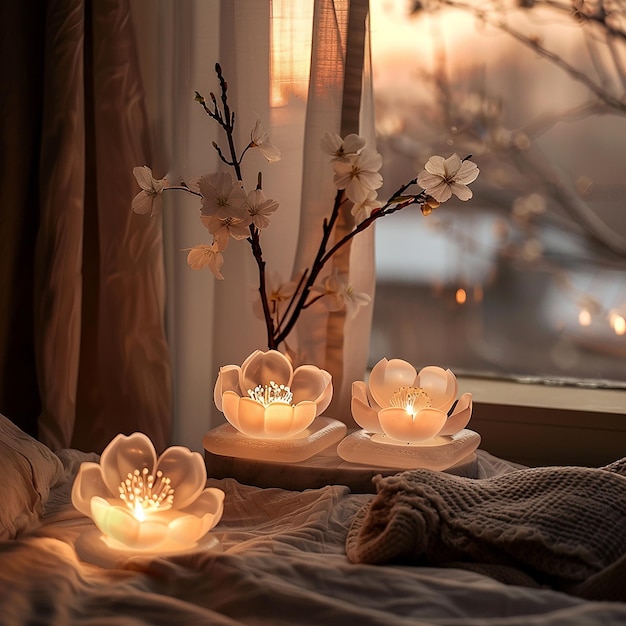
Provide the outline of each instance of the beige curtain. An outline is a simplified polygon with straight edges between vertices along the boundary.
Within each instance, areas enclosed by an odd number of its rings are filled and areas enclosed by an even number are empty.
[[[216,284],[209,275],[196,275],[187,268],[180,250],[198,242],[197,214],[189,199],[167,200],[165,213],[168,296],[165,300],[161,221],[133,215],[129,208],[137,188],[131,173],[134,165],[151,164],[157,175],[200,175],[218,168],[210,143],[216,136],[193,99],[193,92],[215,89],[211,74],[214,61],[220,59],[229,77],[234,108],[239,112],[239,132],[245,141],[258,113],[263,117],[285,158],[268,168],[252,159],[250,177],[265,168],[265,185],[282,206],[263,243],[267,262],[287,280],[318,236],[319,211],[329,211],[330,172],[318,145],[324,131],[369,133],[363,117],[367,95],[367,41],[365,31],[366,0],[317,0],[308,36],[313,40],[311,86],[307,99],[294,95],[283,106],[269,106],[271,21],[279,3],[252,0],[93,0],[50,0],[36,9],[29,3],[2,3],[2,48],[7,63],[2,78],[3,144],[0,186],[3,201],[0,210],[0,410],[53,448],[71,446],[99,452],[117,432],[145,431],[160,449],[173,440],[197,448],[204,429],[223,420],[212,405],[211,392],[218,366],[242,361],[251,350],[265,347],[264,326],[252,316],[250,294],[256,283],[256,269],[244,244],[229,248],[224,282]],[[337,398],[344,397],[349,381],[364,374],[371,312],[364,311],[356,324],[346,325],[341,315],[307,320],[327,344],[312,347],[311,358],[334,373]],[[373,292],[372,239],[362,234],[337,262],[351,269],[351,280],[359,290]],[[283,1],[283,8],[301,24],[311,17],[300,3]],[[170,348],[173,359],[175,422],[171,424]],[[337,418],[350,420],[344,405]],[[345,84],[351,84],[349,108]],[[139,31],[139,59],[135,48]]]
[[[2,258],[0,318],[0,410],[54,449],[71,446],[99,452],[117,432],[144,431],[162,449],[170,440],[171,389],[168,353],[163,327],[164,287],[160,222],[144,223],[129,208],[137,187],[131,173],[134,165],[150,161],[148,134],[128,0],[51,0],[34,8],[31,3],[2,3],[2,45],[7,67],[2,79],[3,138],[6,167],[0,168],[2,199]]]

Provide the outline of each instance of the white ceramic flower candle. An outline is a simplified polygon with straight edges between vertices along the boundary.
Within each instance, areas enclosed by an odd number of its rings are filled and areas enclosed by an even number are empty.
[[[246,436],[262,439],[279,439],[293,437],[306,430],[331,402],[333,390],[331,375],[326,371],[311,365],[303,365],[294,370],[288,358],[276,350],[264,352],[256,350],[240,366],[232,365],[221,367],[214,389],[215,404],[231,425]]]
[[[215,488],[206,488],[206,468],[201,454],[179,446],[169,447],[158,459],[152,442],[145,434],[137,432],[127,436],[121,434],[115,437],[103,452],[99,463],[87,462],[81,464],[72,489],[72,503],[80,511],[91,518],[99,529],[115,546],[138,550],[181,550],[191,548],[218,523],[223,513],[224,492]]]
[[[409,363],[399,359],[388,360],[384,358],[375,365],[369,377],[369,384],[359,381],[353,382],[351,408],[353,417],[359,426],[368,432],[382,434],[397,442],[420,443],[428,441],[437,436],[453,435],[465,428],[471,418],[472,408],[472,398],[470,393],[463,394],[456,403],[458,386],[454,373],[436,366],[428,366],[418,371]]]

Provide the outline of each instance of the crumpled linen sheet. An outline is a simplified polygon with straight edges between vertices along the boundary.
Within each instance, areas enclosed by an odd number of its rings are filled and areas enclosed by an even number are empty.
[[[91,522],[73,509],[68,495],[78,465],[87,455],[66,450],[62,456],[67,479],[53,489],[41,528],[17,539],[0,542],[0,624],[10,626],[26,624],[117,625],[282,625],[358,624],[362,626],[414,626],[438,624],[449,626],[570,626],[574,624],[626,624],[625,603],[589,602],[559,592],[506,585],[477,573],[464,570],[408,566],[379,566],[349,563],[345,553],[347,531],[356,513],[374,497],[370,495],[351,494],[346,487],[334,486],[301,492],[243,486],[230,479],[208,482],[226,492],[224,517],[210,535],[220,542],[214,547],[166,557],[141,556],[117,560],[106,567],[83,560],[76,547],[94,528]],[[479,469],[482,476],[515,469],[481,452]]]

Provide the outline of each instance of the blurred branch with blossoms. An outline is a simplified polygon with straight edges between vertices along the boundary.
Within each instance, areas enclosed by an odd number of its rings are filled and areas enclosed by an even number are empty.
[[[324,220],[317,253],[309,266],[291,283],[269,286],[261,242],[261,231],[267,228],[278,207],[277,202],[265,196],[260,171],[255,189],[246,192],[241,165],[248,150],[258,150],[270,164],[281,159],[280,150],[273,145],[259,118],[252,130],[249,143],[239,152],[234,139],[235,115],[228,104],[228,89],[220,65],[216,64],[215,69],[220,87],[219,99],[211,92],[208,101],[196,91],[196,99],[210,118],[222,128],[226,138],[227,149],[213,142],[213,146],[227,170],[203,176],[198,180],[171,185],[167,178],[155,179],[149,166],[135,167],[133,172],[140,188],[132,203],[133,212],[154,216],[160,212],[163,193],[177,190],[197,196],[200,201],[200,221],[212,238],[211,244],[199,244],[188,250],[187,262],[194,270],[208,268],[218,280],[222,280],[223,254],[231,240],[247,240],[258,269],[259,297],[256,309],[265,322],[268,349],[289,348],[287,340],[302,312],[317,302],[322,302],[330,310],[346,309],[349,317],[355,315],[359,308],[370,303],[370,295],[357,293],[343,277],[334,273],[324,275],[323,270],[336,252],[377,220],[415,204],[425,216],[454,194],[463,202],[473,197],[468,185],[478,177],[479,169],[469,158],[432,156],[418,175],[399,187],[385,202],[379,200],[377,191],[384,183],[380,172],[382,157],[359,136],[352,133],[344,138],[328,132],[321,140],[321,149],[330,156],[336,195],[328,217]],[[332,236],[341,211],[351,210],[355,227],[336,242]]]

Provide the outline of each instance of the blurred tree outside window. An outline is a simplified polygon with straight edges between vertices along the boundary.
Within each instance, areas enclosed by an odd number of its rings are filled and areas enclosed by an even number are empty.
[[[417,366],[437,363],[458,373],[517,379],[585,383],[597,386],[626,387],[626,4],[618,1],[498,0],[376,0],[371,2],[372,52],[378,150],[383,154],[384,197],[420,170],[431,154],[471,156],[481,171],[469,202],[449,201],[427,217],[410,208],[376,224],[377,283],[370,360],[373,365],[382,357],[407,359]]]

